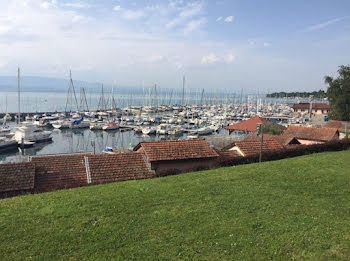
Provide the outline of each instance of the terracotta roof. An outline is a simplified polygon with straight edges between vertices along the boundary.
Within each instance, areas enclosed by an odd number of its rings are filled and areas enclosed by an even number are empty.
[[[34,185],[35,168],[33,163],[16,163],[0,164],[0,192],[6,192],[24,190],[28,190],[33,189]]]
[[[330,110],[330,105],[326,103],[312,103],[312,109]],[[309,110],[310,108],[310,103],[298,103],[293,105],[293,109],[299,110],[297,109],[305,110]]]
[[[193,139],[189,140],[163,141],[143,142],[139,143],[133,150],[140,150],[144,151],[148,161],[152,162],[153,161],[176,160],[189,159],[205,158],[209,158],[218,157],[218,155],[209,145],[204,139]]]
[[[92,184],[105,183],[120,181],[140,179],[151,178],[155,176],[155,174],[149,170],[147,164],[143,158],[143,154],[139,153],[120,153],[122,154],[106,155],[94,155],[88,156]]]
[[[339,138],[339,133],[337,129],[335,128],[314,128],[302,126],[289,126],[287,130],[284,131],[284,135],[288,135],[296,137],[298,139],[327,142],[325,141],[335,140]]]
[[[220,151],[219,154],[220,157],[229,159],[233,158],[242,157],[237,151],[233,150],[229,151]]]
[[[286,129],[285,128],[284,126],[277,124],[275,124],[270,121],[257,116],[248,120],[230,125],[231,126],[226,127],[227,130],[234,131],[239,131],[256,132],[257,126],[259,124],[273,124],[277,126],[282,130]]]
[[[350,133],[350,122],[344,121],[340,121],[332,120],[326,124],[325,127],[330,128],[336,128],[341,132],[346,133]]]
[[[274,137],[272,138],[274,139],[282,145],[284,146],[289,145],[296,145],[301,143],[292,135],[287,135],[281,134],[283,135],[277,135]]]
[[[240,150],[244,155],[242,156],[248,156],[255,155],[260,153],[261,142],[259,141],[238,141],[234,143]],[[275,140],[264,140],[263,143],[262,151],[265,152],[272,152],[282,150],[285,148]]]
[[[79,154],[56,155],[52,156],[37,156],[32,158],[32,161],[35,165],[35,192],[43,192],[66,188],[70,188],[82,186],[87,185],[86,169],[83,162],[84,156],[90,155],[92,154],[84,154]]]
[[[267,120],[257,116],[248,120],[230,125],[231,126],[226,127],[227,130],[236,131],[243,131],[256,132],[256,129],[258,124],[271,123],[271,122]]]
[[[300,144],[300,142],[292,135],[287,135],[281,134],[283,135],[278,135],[264,134],[264,140],[275,140],[283,146],[291,144]],[[261,139],[261,137],[253,133],[249,134],[244,138],[244,141],[260,141]]]

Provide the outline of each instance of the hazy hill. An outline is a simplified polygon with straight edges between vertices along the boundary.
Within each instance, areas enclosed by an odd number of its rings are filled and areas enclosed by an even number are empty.
[[[26,92],[26,91],[35,92],[67,92],[69,84],[69,79],[58,78],[40,77],[26,76],[22,76],[21,79],[21,91]],[[0,91],[17,91],[17,77],[13,76],[0,76]],[[102,83],[94,83],[76,80],[74,80],[74,86],[78,92],[80,87],[83,87],[90,91],[100,92]],[[115,89],[115,92],[124,93],[129,93],[138,92],[142,89],[139,87],[119,87]],[[106,91],[110,90],[111,86],[105,84]]]

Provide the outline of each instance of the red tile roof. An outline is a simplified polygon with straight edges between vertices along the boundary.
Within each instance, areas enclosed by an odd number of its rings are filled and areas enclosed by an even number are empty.
[[[85,166],[83,162],[85,156],[92,155],[90,154],[68,154],[66,155],[42,156],[37,156],[32,158],[32,161],[35,165],[35,192],[43,192],[66,188],[70,188],[82,186],[87,185],[87,181],[86,170]]]
[[[259,124],[274,124],[270,121],[262,118],[258,116],[257,116],[248,120],[230,125],[231,126],[226,127],[227,130],[234,131],[241,131],[252,132],[256,132],[258,123]],[[286,128],[284,126],[277,124],[274,125],[278,126],[281,130],[284,130]]]
[[[275,140],[283,146],[291,144],[300,144],[300,143],[294,136],[290,135],[283,135],[285,134],[280,135],[276,135],[264,134],[264,140]],[[244,138],[244,141],[260,141],[261,139],[261,137],[253,133],[251,133]]]
[[[341,132],[346,133],[350,133],[350,122],[343,121],[339,121],[333,120],[331,121],[325,125],[325,127],[330,128],[336,128]]]
[[[106,155],[92,155],[88,156],[89,166],[90,166],[91,180],[92,184],[106,183],[119,181],[132,180],[140,179],[151,178],[155,176],[154,172],[150,171],[141,153],[120,153],[122,154]]]
[[[339,139],[339,131],[335,128],[314,128],[302,126],[289,126],[287,130],[284,131],[284,135],[288,135],[296,137],[298,139],[317,141],[327,142],[328,141],[335,140]]]
[[[312,109],[321,110],[328,110],[330,109],[330,105],[326,103],[312,103]],[[309,110],[310,108],[310,103],[296,103],[298,104],[294,104],[293,107],[294,110],[300,110],[298,109],[305,110]]]
[[[139,143],[134,149],[135,150],[144,152],[149,162],[171,160],[193,159],[204,158],[211,158],[219,156],[214,149],[211,148],[207,142],[203,139],[192,139],[190,140],[162,141],[144,142]]]
[[[229,151],[220,151],[219,153],[220,157],[227,159],[231,159],[239,157],[242,157],[237,151],[233,150]]]
[[[239,141],[235,142],[235,144],[240,150],[244,155],[242,156],[248,156],[255,155],[260,153],[261,141]],[[264,140],[263,143],[262,151],[265,152],[273,152],[277,151],[282,150],[285,148],[275,140]]]
[[[24,190],[28,190],[33,189],[34,185],[35,168],[33,163],[10,163],[8,164],[0,164],[0,192],[6,192]]]

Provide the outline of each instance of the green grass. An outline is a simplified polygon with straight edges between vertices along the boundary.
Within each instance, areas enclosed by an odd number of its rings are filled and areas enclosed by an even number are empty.
[[[101,185],[34,195],[30,195],[0,200],[0,260],[38,259],[43,260],[59,259],[64,260],[108,260],[112,259],[129,260],[158,260],[177,259],[228,260],[275,259],[350,260],[350,151],[325,153],[278,161],[232,167],[155,179]]]

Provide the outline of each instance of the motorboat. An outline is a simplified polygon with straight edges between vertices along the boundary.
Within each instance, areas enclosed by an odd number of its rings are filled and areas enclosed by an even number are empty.
[[[105,131],[114,130],[115,130],[119,128],[118,124],[116,123],[110,122],[112,123],[108,123],[101,128]]]
[[[0,137],[0,152],[5,152],[15,150],[18,148],[18,142],[16,140],[5,138],[7,137]]]
[[[59,120],[51,122],[52,126],[56,129],[66,129],[70,127],[70,124],[71,122],[63,120]]]
[[[90,130],[102,130],[105,124],[104,122],[94,121],[95,122],[91,122],[90,125]]]
[[[170,125],[168,124],[160,124],[157,128],[156,133],[160,135],[167,135],[168,133],[168,129],[169,131]]]
[[[185,138],[190,139],[196,139],[200,136],[196,135],[189,135]]]
[[[142,129],[142,133],[145,135],[149,135],[157,133],[156,132],[156,128],[152,127],[146,127]]]
[[[116,154],[120,152],[115,148],[114,149],[111,147],[106,147],[103,151],[104,154]]]
[[[208,135],[213,133],[213,130],[209,127],[201,127],[203,128],[199,128],[197,131],[197,134],[200,135]]]
[[[57,117],[47,116],[40,118],[39,121],[34,121],[34,125],[35,124],[39,127],[50,127],[52,126],[51,122],[57,120]]]
[[[10,127],[6,126],[2,126],[4,127],[0,127],[0,136],[3,136],[11,132],[11,131]]]
[[[174,127],[169,130],[168,131],[168,135],[177,136],[178,136],[182,135],[183,131],[181,127]]]
[[[143,132],[143,128],[138,126],[139,127],[135,127],[134,129],[135,133],[143,133],[142,130]]]
[[[15,128],[15,133],[14,138],[18,143],[27,142],[40,142],[49,141],[53,138],[51,136],[52,132],[50,131],[45,131],[39,128],[35,125],[31,123],[23,122],[22,125]]]

